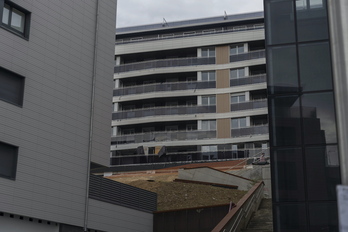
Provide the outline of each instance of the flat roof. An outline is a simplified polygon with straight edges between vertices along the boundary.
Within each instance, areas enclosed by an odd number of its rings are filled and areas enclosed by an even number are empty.
[[[184,27],[191,26],[203,25],[227,22],[242,21],[247,20],[264,18],[264,14],[261,10],[261,12],[254,12],[238,14],[222,16],[218,16],[205,18],[194,19],[179,21],[158,23],[154,24],[142,25],[116,28],[116,34],[123,34],[139,32],[146,31],[153,31],[167,29]]]

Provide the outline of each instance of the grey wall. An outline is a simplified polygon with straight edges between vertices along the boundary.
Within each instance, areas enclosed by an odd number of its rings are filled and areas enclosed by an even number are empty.
[[[0,28],[0,66],[26,77],[25,82],[24,102],[22,108],[0,101],[0,141],[18,146],[19,150],[16,181],[0,178],[0,211],[81,226],[83,226],[88,162],[87,158],[89,143],[91,98],[94,52],[96,12],[96,0],[73,1],[69,0],[34,0],[14,0],[12,1],[31,12],[31,27],[28,41]],[[111,103],[112,90],[113,54],[114,33],[116,1],[99,1],[101,14],[98,38],[96,93],[93,132],[92,161],[108,165],[110,133]]]

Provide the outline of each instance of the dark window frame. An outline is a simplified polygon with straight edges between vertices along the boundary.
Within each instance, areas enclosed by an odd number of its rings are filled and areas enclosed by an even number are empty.
[[[7,147],[13,149],[13,152],[15,156],[12,163],[8,164],[12,166],[11,170],[11,174],[7,175],[3,174],[0,173],[0,177],[3,178],[9,179],[11,180],[15,180],[16,178],[17,167],[18,159],[18,153],[19,147],[11,144],[5,143],[0,141],[0,148],[3,147]],[[0,152],[0,156],[2,155]],[[6,155],[8,155],[7,153]]]
[[[24,95],[25,81],[25,77],[9,70],[0,66],[0,84],[2,80],[1,78],[1,74],[5,72],[12,76],[12,77],[21,79],[20,88],[18,91],[19,95],[20,94],[18,98],[20,100],[17,102],[12,100],[12,99],[1,96],[1,92],[0,93],[0,101],[3,101],[16,106],[21,107],[23,106]],[[1,87],[0,90],[1,91]]]
[[[27,40],[29,40],[30,22],[31,16],[31,12],[16,4],[11,1],[7,0],[0,0],[0,17],[1,21],[0,23],[0,27],[10,32]],[[15,9],[19,11],[25,15],[24,22],[24,31],[22,32],[12,27],[11,26],[11,17],[13,10],[14,9]],[[2,20],[3,15],[3,11],[5,4],[10,5],[9,20],[8,24],[3,23]]]

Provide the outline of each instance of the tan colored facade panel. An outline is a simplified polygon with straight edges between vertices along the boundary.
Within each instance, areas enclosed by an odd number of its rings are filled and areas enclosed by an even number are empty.
[[[229,46],[220,46],[216,47],[216,64],[225,64],[229,63]]]
[[[216,97],[216,112],[219,113],[225,113],[230,112],[230,94],[226,93],[228,94],[217,94]]]
[[[227,119],[217,119],[217,138],[230,138],[231,136],[231,119],[229,118],[225,118]]]
[[[230,81],[229,74],[230,70],[228,69],[225,69],[221,70],[217,70],[216,73],[216,88],[229,88],[230,86]]]

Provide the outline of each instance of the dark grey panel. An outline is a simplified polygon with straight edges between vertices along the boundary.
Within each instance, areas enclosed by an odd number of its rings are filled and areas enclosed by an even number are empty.
[[[114,204],[136,209],[148,212],[156,211],[157,207],[157,194],[152,192],[121,183],[98,176],[94,175],[90,175],[90,180],[89,197],[93,199]]]

